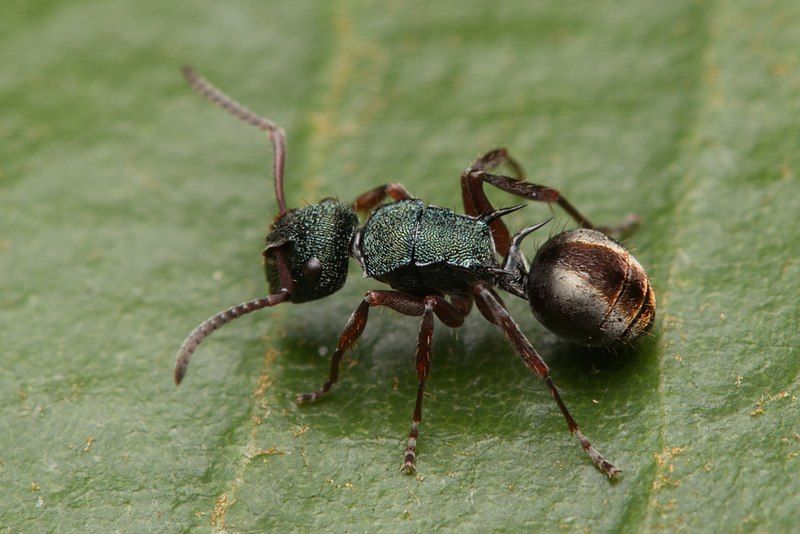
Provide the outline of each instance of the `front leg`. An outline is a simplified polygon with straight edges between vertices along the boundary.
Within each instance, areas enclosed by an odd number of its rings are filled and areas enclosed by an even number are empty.
[[[391,183],[379,186],[361,195],[353,202],[352,207],[355,211],[364,214],[369,214],[388,196],[395,201],[411,199],[412,195],[399,183]]]
[[[426,381],[430,372],[433,329],[433,316],[435,315],[446,325],[455,328],[462,326],[466,314],[470,310],[454,306],[440,296],[421,297],[393,291],[370,291],[351,316],[341,335],[337,349],[332,356],[330,374],[328,379],[319,390],[315,392],[298,395],[297,402],[302,403],[314,401],[327,394],[338,379],[340,362],[345,351],[352,346],[362,333],[366,325],[369,309],[374,306],[386,306],[405,315],[422,317],[416,352],[416,368],[418,380],[418,387],[414,411],[402,468],[402,472],[412,475],[415,471],[416,450],[422,413],[422,402]],[[460,304],[465,305],[469,298],[460,299]]]
[[[317,391],[301,394],[296,397],[296,402],[300,404],[313,402],[327,394],[338,380],[341,361],[345,352],[359,339],[367,323],[370,307],[385,306],[405,315],[412,316],[422,316],[425,311],[425,305],[426,299],[432,299],[433,312],[446,325],[455,328],[463,324],[465,313],[448,302],[441,296],[421,297],[394,291],[368,291],[361,303],[351,315],[340,336],[336,350],[331,357],[329,377]]]

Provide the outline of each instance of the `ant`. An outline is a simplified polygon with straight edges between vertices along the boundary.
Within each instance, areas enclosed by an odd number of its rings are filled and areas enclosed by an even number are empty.
[[[483,155],[460,175],[465,216],[444,208],[423,204],[398,183],[385,184],[360,195],[350,207],[330,198],[302,208],[287,209],[283,189],[285,157],[285,133],[279,126],[242,106],[189,67],[183,67],[183,75],[194,90],[229,113],[267,133],[272,144],[275,192],[279,211],[269,231],[263,253],[269,294],[224,310],[201,323],[187,337],[178,353],[174,374],[176,385],[182,382],[193,352],[213,331],[240,316],[287,302],[301,303],[324,298],[338,291],[345,284],[350,256],[356,259],[366,276],[389,285],[393,290],[369,290],[346,323],[331,359],[328,378],[317,391],[296,396],[298,404],[313,402],[327,394],[338,380],[342,356],[362,336],[371,307],[385,306],[404,315],[422,317],[416,347],[417,395],[401,471],[414,474],[424,389],[430,373],[434,316],[450,328],[461,327],[474,302],[483,317],[500,328],[525,365],[546,383],[568,426],[596,467],[611,479],[622,473],[593,447],[567,409],[550,375],[550,370],[508,312],[495,286],[528,301],[534,314],[547,328],[560,336],[587,345],[606,345],[620,341],[632,341],[650,328],[655,316],[655,298],[644,269],[622,246],[607,235],[629,231],[637,222],[631,216],[618,228],[596,228],[556,190],[524,181],[523,169],[501,148]],[[483,190],[484,182],[525,199],[560,205],[582,228],[555,235],[539,249],[530,268],[520,250],[521,241],[551,219],[523,229],[511,237],[502,217],[525,205],[494,210]],[[504,163],[518,175],[514,178],[489,173]],[[369,216],[360,228],[356,211]]]

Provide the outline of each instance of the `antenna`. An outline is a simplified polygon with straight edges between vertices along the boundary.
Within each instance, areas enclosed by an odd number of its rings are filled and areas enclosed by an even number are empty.
[[[188,66],[182,66],[182,73],[191,87],[202,96],[214,104],[224,109],[237,118],[262,130],[267,131],[274,150],[273,168],[276,196],[279,208],[279,217],[287,212],[283,188],[283,180],[285,164],[285,132],[274,122],[258,115],[229,96]]]
[[[237,318],[264,308],[274,306],[290,299],[290,293],[284,289],[279,292],[263,298],[254,299],[229,308],[211,317],[196,327],[184,341],[178,354],[174,370],[174,377],[176,385],[180,385],[186,372],[190,360],[197,347],[215,330]]]

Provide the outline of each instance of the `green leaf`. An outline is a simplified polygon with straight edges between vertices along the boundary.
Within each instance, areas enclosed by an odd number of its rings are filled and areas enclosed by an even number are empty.
[[[0,26],[0,437],[0,524],[13,531],[342,530],[496,529],[789,531],[800,521],[799,341],[800,205],[798,118],[800,114],[800,4],[794,1],[489,2],[199,2],[26,2],[6,1]],[[292,398],[322,384],[339,331],[365,291],[382,285],[362,278],[353,264],[347,288],[322,302],[265,310],[221,329],[199,349],[181,389],[172,384],[172,361],[183,338],[199,321],[220,309],[266,292],[259,249],[276,207],[268,172],[271,157],[265,136],[202,101],[183,84],[178,68],[188,62],[244,103],[281,124],[288,133],[287,199],[293,207],[332,194],[346,201],[381,182],[400,181],[425,201],[460,210],[458,174],[476,155],[506,145],[536,181],[557,188],[594,221],[610,225],[633,211],[644,223],[628,244],[650,274],[659,301],[655,337],[616,352],[588,351],[561,341],[537,324],[522,301],[507,296],[512,312],[549,364],[568,406],[597,447],[625,473],[613,484],[595,470],[575,441],[543,384],[527,372],[496,329],[474,313],[457,333],[438,324],[415,478],[398,473],[416,392],[413,356],[418,320],[375,310],[360,344],[347,357],[333,395],[317,405],[298,408]],[[513,228],[540,221],[550,212],[533,204],[507,218]],[[555,229],[574,225],[557,209]],[[518,200],[492,191],[499,206]],[[531,255],[545,234],[527,244]]]

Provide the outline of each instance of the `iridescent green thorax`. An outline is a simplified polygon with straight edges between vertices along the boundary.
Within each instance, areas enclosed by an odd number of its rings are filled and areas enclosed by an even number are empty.
[[[299,303],[323,298],[339,290],[344,285],[348,271],[349,245],[358,222],[356,214],[348,207],[332,199],[325,199],[321,203],[289,211],[275,223],[267,237],[264,255],[266,260],[265,269],[271,292],[276,292],[281,288],[275,263],[274,250],[282,246],[294,285],[291,295],[291,302]]]
[[[360,249],[365,277],[378,277],[399,267],[405,266],[412,262],[418,221],[424,208],[422,201],[416,199],[400,201],[377,208],[366,222],[361,232]]]
[[[468,269],[476,269],[495,264],[495,251],[489,225],[480,219],[455,213],[451,210],[429,205],[423,212],[419,225],[414,256],[417,265],[443,263]]]
[[[400,201],[378,208],[365,224],[356,243],[356,255],[363,267],[365,275],[388,283],[396,289],[413,293],[426,294],[468,291],[472,280],[492,278],[489,269],[496,267],[495,251],[489,225],[481,219],[457,214],[451,210],[433,206],[425,206],[421,200],[414,199]]]

